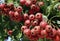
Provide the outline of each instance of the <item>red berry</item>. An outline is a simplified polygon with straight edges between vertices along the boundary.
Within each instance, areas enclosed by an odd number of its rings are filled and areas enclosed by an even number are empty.
[[[26,0],[20,0],[20,4],[22,5],[25,5]]]
[[[30,0],[26,0],[25,6],[26,5],[28,7],[32,4]]]
[[[60,41],[60,37],[57,35],[54,39],[54,41]]]
[[[9,30],[8,33],[10,35],[12,35],[13,31],[11,30]]]
[[[10,17],[14,17],[14,13],[16,12],[13,11],[9,11],[9,15]]]
[[[31,0],[33,4],[36,4],[37,0]]]
[[[36,9],[36,5],[34,4],[32,4],[31,7],[31,9],[35,10]]]
[[[28,14],[27,13],[23,14],[24,21],[25,20],[29,19],[28,18]]]
[[[28,29],[28,27],[26,26],[22,26],[21,29],[21,31],[25,31],[23,30]]]
[[[21,13],[23,9],[21,8],[23,7],[19,6],[18,5],[17,10],[20,14]]]
[[[60,37],[60,29],[59,30],[58,28],[57,33]]]
[[[0,9],[2,9],[2,11],[7,4],[0,4]]]
[[[26,20],[24,24],[29,27],[30,25],[30,20]]]
[[[41,21],[39,25],[40,25],[41,28],[45,29],[46,27],[47,24],[48,26],[48,23],[44,21]]]
[[[47,25],[46,28],[45,28],[48,33],[52,31],[52,26],[51,25]]]
[[[41,21],[42,21],[42,13],[37,13],[35,16],[35,18]]]
[[[38,2],[38,3],[39,6],[43,6],[44,4],[44,2]]]
[[[39,33],[40,35],[41,30],[40,26],[35,26],[34,29],[38,35]]]
[[[16,11],[16,13],[15,11],[11,17],[10,15],[11,20],[16,22],[20,22],[22,19],[20,14]]]
[[[35,17],[32,13],[29,17],[29,18],[31,21],[34,20]]]
[[[31,30],[29,29],[25,29],[23,33],[25,34],[23,35],[27,35],[25,36],[29,37],[31,36]]]
[[[42,30],[41,33],[41,38],[46,38],[47,34],[46,30]]]
[[[34,37],[35,35],[36,37],[37,33],[34,28],[33,30],[32,28],[31,33]]]
[[[56,29],[53,28],[52,31],[52,36],[54,37],[57,33]]]
[[[54,39],[54,38],[56,35],[56,29],[55,31],[54,27],[50,33],[48,33],[47,39]]]
[[[34,4],[31,5],[31,9],[32,9],[36,12],[38,12],[40,9],[40,7]]]
[[[32,26],[37,26],[38,25],[38,21],[33,21],[32,24]]]

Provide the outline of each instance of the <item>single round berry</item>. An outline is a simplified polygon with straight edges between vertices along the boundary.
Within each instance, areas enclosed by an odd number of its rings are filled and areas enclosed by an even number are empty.
[[[52,31],[52,26],[51,25],[47,25],[46,28],[45,28],[48,33]]]
[[[34,29],[38,35],[39,33],[40,35],[41,30],[40,26],[35,26]]]
[[[29,27],[30,25],[30,20],[26,20],[24,24]]]
[[[30,0],[26,0],[25,6],[26,5],[28,7],[32,4]]]
[[[23,9],[21,8],[23,7],[19,6],[18,5],[17,10],[20,14],[21,13]]]
[[[60,41],[60,37],[57,35],[54,39],[54,41]]]
[[[60,29],[59,30],[58,28],[57,33],[60,37]]]
[[[13,31],[11,30],[9,30],[8,33],[10,35],[12,35]]]
[[[22,5],[25,5],[26,0],[20,0],[20,4]]]
[[[33,21],[32,24],[32,26],[37,26],[38,25],[38,21]]]
[[[24,31],[25,29],[29,29],[28,28],[27,26],[23,26],[21,27],[21,31],[25,32]]]
[[[31,30],[29,29],[25,29],[23,33],[25,34],[23,35],[27,35],[25,36],[30,37],[31,33]]]
[[[37,33],[34,28],[33,30],[32,28],[31,33],[33,36],[37,35]]]
[[[48,23],[44,21],[41,21],[39,25],[40,25],[41,28],[45,29],[46,27],[47,24],[48,26]]]
[[[44,2],[40,1],[42,2],[38,2],[38,6],[43,6],[44,4]]]
[[[36,5],[34,4],[32,4],[30,8],[34,10],[36,9]]]
[[[28,14],[27,13],[23,14],[24,21],[25,20],[29,19],[28,18]]]
[[[42,21],[42,13],[36,13],[35,18],[41,21]]]
[[[46,38],[47,34],[46,30],[42,30],[41,33],[41,38]]]
[[[31,21],[34,20],[35,17],[32,13],[29,17],[29,18]]]
[[[31,0],[33,4],[36,4],[37,0]]]

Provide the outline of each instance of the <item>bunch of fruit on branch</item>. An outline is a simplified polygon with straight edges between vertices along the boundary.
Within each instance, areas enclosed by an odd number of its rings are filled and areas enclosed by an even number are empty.
[[[12,21],[16,22],[17,23],[22,22],[21,25],[23,26],[20,27],[22,32],[23,32],[24,36],[26,36],[29,40],[34,41],[38,41],[38,39],[41,39],[39,38],[44,39],[44,38],[49,39],[55,41],[60,41],[60,29],[59,28],[55,29],[56,28],[51,25],[46,21],[45,20],[43,17],[43,10],[42,12],[41,7],[43,7],[45,3],[43,1],[31,0],[20,0],[20,5],[16,7],[13,3],[7,4],[6,3],[0,4],[0,15],[3,15],[9,17],[9,20]],[[12,36],[13,30],[8,30],[7,28],[7,34]],[[59,11],[60,9],[60,4],[58,7]]]
[[[24,25],[22,25],[21,29],[24,35],[29,39],[33,41],[37,41],[39,38],[44,39],[44,38],[49,39],[55,41],[60,41],[60,29],[56,29],[50,25],[42,19],[42,14],[40,13],[36,13],[35,17],[34,15],[29,15],[29,19],[25,20]]]

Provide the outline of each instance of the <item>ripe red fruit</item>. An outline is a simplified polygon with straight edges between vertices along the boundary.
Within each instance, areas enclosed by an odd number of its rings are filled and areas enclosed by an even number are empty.
[[[31,7],[31,9],[35,10],[36,9],[36,5],[34,4],[32,4]]]
[[[56,34],[56,29],[53,28],[51,32],[49,33],[48,34],[47,39],[54,39],[54,37],[55,37],[57,33]]]
[[[32,9],[36,12],[38,12],[40,9],[40,7],[34,4],[31,5],[31,9]]]
[[[48,33],[52,31],[52,26],[51,25],[47,25],[45,29]]]
[[[53,28],[52,31],[52,36],[54,37],[57,33],[56,29]]]
[[[29,19],[28,18],[28,14],[27,13],[23,14],[24,21],[25,20]]]
[[[26,0],[20,0],[20,4],[22,5],[25,5]]]
[[[26,0],[25,6],[26,5],[28,7],[32,4],[30,0]]]
[[[60,37],[60,29],[59,30],[58,28],[57,33]]]
[[[36,33],[35,29],[32,29],[31,31],[31,35],[34,36],[38,35],[37,34],[37,31]]]
[[[2,11],[7,4],[0,4],[0,9],[2,9]]]
[[[29,29],[28,28],[27,26],[23,26],[22,25],[21,30],[23,33],[25,29]]]
[[[38,2],[38,6],[43,6],[44,4],[44,2]]]
[[[29,29],[25,29],[23,33],[25,34],[23,35],[27,35],[25,36],[29,37],[31,36],[31,30]]]
[[[13,31],[11,30],[9,30],[8,33],[10,35],[12,35]]]
[[[39,33],[40,35],[41,30],[40,26],[35,26],[34,29],[38,35]]]
[[[35,16],[35,18],[41,21],[42,21],[42,13],[37,13]]]
[[[39,25],[40,25],[41,28],[45,29],[46,27],[47,24],[48,26],[48,23],[44,21],[41,21]]]
[[[31,0],[33,4],[36,4],[37,0]]]
[[[54,41],[60,41],[60,37],[57,35],[54,39]]]
[[[29,16],[29,20],[32,20],[30,21],[34,20],[35,16],[32,14],[30,15]]]
[[[38,21],[33,21],[32,24],[32,26],[37,26],[38,25]]]
[[[36,34],[35,36],[31,35],[32,36],[28,38],[33,41],[37,41],[39,38]]]
[[[41,37],[39,38],[46,38],[47,34],[46,30],[42,30],[41,33]]]
[[[28,27],[30,26],[30,20],[26,20],[24,24]]]
[[[16,12],[13,11],[9,11],[9,15],[10,17],[14,17],[14,13]]]
[[[21,8],[23,7],[19,6],[18,5],[17,10],[20,14],[21,13],[23,9]]]
[[[14,15],[14,19],[16,22],[20,22],[22,20],[21,15],[17,12],[15,12]]]
[[[17,12],[11,11],[10,10],[9,15],[11,20],[16,22],[20,22],[22,19],[20,14],[16,11]]]

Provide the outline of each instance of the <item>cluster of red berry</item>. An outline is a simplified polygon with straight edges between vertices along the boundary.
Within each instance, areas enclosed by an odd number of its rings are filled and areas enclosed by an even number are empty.
[[[10,19],[18,22],[21,21],[21,14],[20,13],[22,12],[22,8],[23,7],[19,6],[16,8],[13,3],[7,4],[3,3],[5,4],[0,4],[0,8],[1,12],[0,13],[10,17]]]
[[[60,41],[60,29],[57,30],[50,25],[46,22],[45,23],[45,19],[44,21],[42,14],[43,15],[40,11],[40,7],[43,6],[44,6],[44,2],[42,1],[38,2],[40,1],[34,0],[20,0],[20,5],[22,6],[15,7],[13,3],[9,4],[0,4],[0,11],[1,9],[0,13],[6,15],[7,17],[8,15],[10,19],[14,21],[19,22],[23,21],[24,23],[24,24],[21,28],[21,29],[25,36],[29,38],[31,40],[36,40],[36,41],[40,38],[43,38],[41,39],[45,38],[50,39],[56,41]],[[27,13],[23,13],[22,15],[23,10],[24,11],[23,7],[25,6],[29,8]],[[9,30],[8,33],[10,35],[11,35],[13,31]],[[60,5],[59,8],[60,10]]]
[[[31,14],[30,16],[29,14],[29,19],[25,20],[24,24],[21,28],[21,29],[25,36],[29,38],[31,40],[36,40],[36,41],[40,38],[44,39],[45,38],[50,39],[56,41],[60,41],[60,29],[57,30],[50,25],[42,19],[42,14],[40,13],[36,13],[36,15],[35,16]],[[24,17],[25,17],[25,16],[24,15]],[[27,17],[28,17],[28,16],[27,15]]]
[[[29,23],[30,22],[30,20],[34,20],[35,19],[35,16],[34,15],[35,13],[40,11],[40,7],[39,6],[43,6],[44,5],[44,2],[37,2],[37,0],[20,0],[20,6],[17,7],[13,3],[7,4],[6,3],[0,4],[0,14],[4,15],[5,16],[9,17],[11,21],[11,20],[16,22],[21,22],[21,21],[24,21],[27,20],[26,23]],[[42,20],[42,14],[38,13],[36,14],[36,18],[38,18],[40,21]],[[25,10],[23,8],[25,4],[26,7],[30,8],[30,9],[28,9],[28,13],[24,13],[22,14],[23,11]],[[11,35],[13,31],[10,30],[8,32],[9,35]],[[35,25],[35,23],[37,23],[36,25],[38,25],[37,21],[34,21],[34,24],[33,25]],[[38,17],[40,17],[41,19],[39,19]],[[30,20],[27,20],[27,19],[30,19]],[[28,17],[29,16],[29,18]],[[28,25],[28,26],[30,26]],[[37,4],[36,3],[37,3]],[[31,15],[30,14],[31,14]],[[30,15],[30,16],[29,15]],[[32,21],[33,22],[33,21]],[[26,25],[26,24],[25,25]]]

